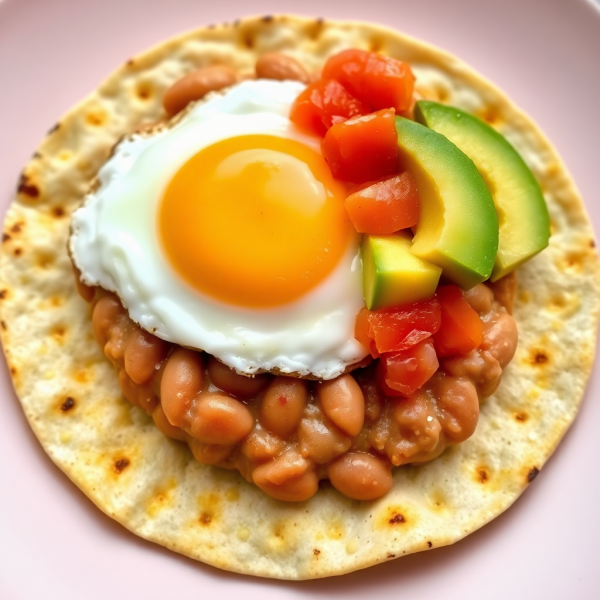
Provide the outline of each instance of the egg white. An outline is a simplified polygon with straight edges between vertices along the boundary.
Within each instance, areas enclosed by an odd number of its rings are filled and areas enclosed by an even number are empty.
[[[175,125],[151,136],[135,134],[123,140],[98,174],[99,185],[73,215],[70,245],[71,255],[86,284],[100,286],[118,294],[133,320],[162,339],[208,352],[238,372],[252,374],[262,370],[313,376],[322,379],[331,379],[344,372],[347,366],[365,357],[368,351],[354,339],[355,318],[362,306],[362,279],[357,247],[351,245],[337,266],[321,284],[299,299],[284,306],[266,309],[247,309],[222,303],[192,288],[174,270],[160,247],[157,224],[158,209],[165,189],[181,167],[201,149],[227,138],[250,134],[265,134],[296,140],[320,152],[320,139],[300,133],[288,119],[291,105],[304,86],[292,81],[255,80],[243,82],[222,94],[216,94],[197,104]]]

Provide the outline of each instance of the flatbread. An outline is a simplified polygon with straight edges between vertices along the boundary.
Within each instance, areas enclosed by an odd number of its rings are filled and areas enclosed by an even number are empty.
[[[295,17],[264,17],[200,29],[164,43],[126,63],[56,124],[25,168],[16,197],[6,217],[0,266],[0,333],[15,388],[31,426],[49,456],[98,507],[137,535],[214,566],[242,573],[285,579],[306,579],[346,573],[410,553],[450,544],[479,528],[509,507],[534,479],[574,419],[593,363],[599,310],[600,268],[591,226],[575,186],[557,154],[535,125],[498,90],[453,56],[393,31],[370,24],[326,21]],[[194,460],[187,446],[163,437],[149,417],[122,397],[115,374],[93,338],[88,305],[77,295],[66,247],[70,213],[78,206],[97,171],[118,138],[141,123],[161,117],[161,97],[168,86],[191,69],[218,62],[250,73],[259,54],[279,50],[299,60],[310,70],[318,70],[329,55],[349,47],[380,51],[410,62],[417,77],[417,91],[425,97],[448,103],[479,115],[505,135],[520,152],[542,186],[551,215],[552,233],[550,247],[520,269],[515,312],[521,338],[515,358],[506,370],[499,390],[482,405],[479,424],[473,437],[424,466],[395,469],[393,490],[375,502],[357,502],[344,497],[326,483],[310,501],[294,504],[274,501],[234,472],[201,465]]]

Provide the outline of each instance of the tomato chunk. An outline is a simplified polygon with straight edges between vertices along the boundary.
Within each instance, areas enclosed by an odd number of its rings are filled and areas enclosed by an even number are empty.
[[[425,340],[412,347],[401,352],[387,353],[381,356],[377,374],[380,386],[387,396],[409,396],[424,385],[433,375],[437,371],[439,364],[432,340]]]
[[[408,109],[411,104],[415,78],[408,64],[393,58],[361,50],[351,49],[342,52],[330,58],[325,65],[323,71],[323,78],[336,79],[355,96],[362,101],[370,105],[376,110],[387,108],[393,108],[399,113]]]
[[[362,344],[367,347],[370,347],[372,341],[370,335],[371,337],[371,331],[369,322],[369,318],[370,312],[366,308],[362,308],[359,312],[356,319],[355,324],[355,338]]]
[[[377,182],[349,195],[344,202],[346,210],[357,231],[361,233],[382,234],[390,234],[417,224],[419,217],[419,198],[415,180],[409,172],[405,172],[400,175],[383,181]]]
[[[318,80],[307,87],[297,98],[292,106],[290,120],[303,130],[322,136],[333,124],[342,122],[351,117],[368,114],[372,109],[353,96],[338,82],[334,80]]]
[[[433,338],[438,356],[445,356],[468,353],[480,345],[483,338],[483,329],[482,322],[478,314],[464,298],[461,290],[456,285],[438,287],[437,294],[441,308],[441,326]]]
[[[370,114],[351,118],[344,122],[333,125],[327,132],[323,141],[322,148],[323,154],[335,178],[355,183],[363,183],[367,181],[379,179],[393,175],[397,172],[397,135],[394,123],[394,110],[383,110]]]
[[[438,331],[441,320],[440,306],[436,298],[431,298],[400,307],[386,308],[374,311],[361,310],[356,320],[355,333],[356,337],[360,342],[369,347],[374,358],[384,353],[402,351],[414,346]]]

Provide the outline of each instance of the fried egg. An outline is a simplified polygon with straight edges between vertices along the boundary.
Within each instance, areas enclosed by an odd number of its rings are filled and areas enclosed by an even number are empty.
[[[354,338],[355,317],[363,305],[358,238],[342,207],[346,189],[333,179],[320,151],[320,139],[301,133],[288,119],[291,105],[304,86],[292,81],[257,80],[244,82],[195,104],[177,123],[153,134],[134,134],[121,141],[98,174],[98,185],[73,216],[69,249],[84,283],[103,287],[118,294],[133,320],[162,339],[208,352],[241,374],[275,371],[330,380],[367,355],[366,349]]]

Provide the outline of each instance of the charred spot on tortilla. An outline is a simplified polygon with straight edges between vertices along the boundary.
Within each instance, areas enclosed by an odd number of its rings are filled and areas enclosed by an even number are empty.
[[[207,513],[202,513],[199,519],[200,523],[203,525],[209,525],[212,521],[212,515],[211,515]]]
[[[488,482],[490,475],[488,468],[483,466],[476,469],[477,476],[477,480],[481,483],[484,484]]]
[[[40,189],[35,183],[31,182],[30,176],[24,172],[23,172],[18,183],[17,192],[32,199],[37,199],[40,195]]]
[[[529,471],[527,475],[527,479],[528,483],[531,483],[538,475],[540,471],[536,466],[533,466]]]
[[[130,465],[130,460],[126,457],[122,457],[117,459],[114,461],[114,469],[115,473],[120,474]]]
[[[540,350],[535,350],[533,356],[532,363],[535,365],[543,365],[549,362],[549,357],[546,351]]]
[[[389,519],[388,523],[391,525],[394,525],[406,523],[406,520],[404,516],[400,513],[396,513]]]
[[[71,411],[76,405],[75,398],[69,396],[63,400],[60,406],[60,410],[64,413]]]

